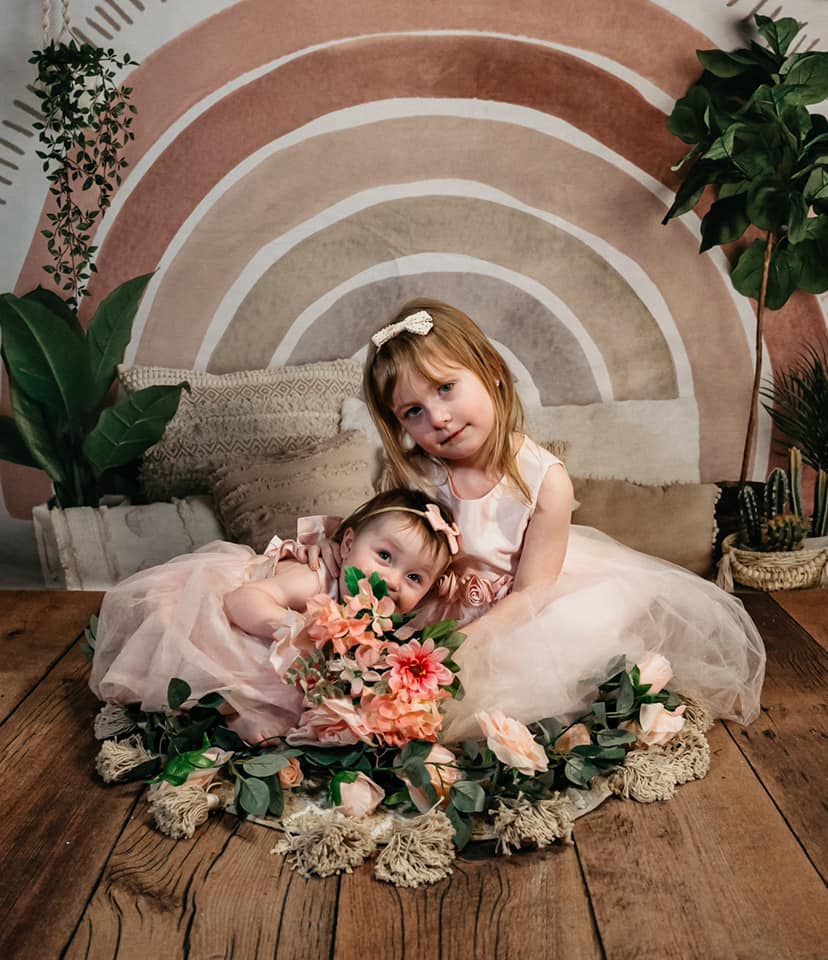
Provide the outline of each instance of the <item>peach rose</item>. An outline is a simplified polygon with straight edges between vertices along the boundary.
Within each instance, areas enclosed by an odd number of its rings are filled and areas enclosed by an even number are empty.
[[[451,695],[442,690],[437,698],[429,700],[409,699],[403,695],[386,694],[380,695],[365,694],[361,701],[366,726],[379,737],[382,742],[390,746],[402,747],[411,740],[418,739],[435,742],[444,719],[439,710],[439,700]]]
[[[431,749],[424,763],[432,784],[442,805],[447,800],[452,784],[463,777],[463,771],[456,766],[456,758],[452,751],[441,745],[435,744]],[[412,786],[402,775],[400,770],[401,777],[407,783],[409,795],[419,811],[424,813],[431,809],[431,804],[422,789]]]
[[[657,653],[647,653],[637,664],[640,675],[640,684],[650,684],[649,694],[656,694],[662,690],[672,677],[673,673],[670,662],[664,657]]]
[[[338,806],[347,816],[360,817],[372,814],[385,797],[385,791],[360,771],[353,782],[341,781],[339,787],[341,801]]]
[[[544,748],[535,741],[527,727],[519,721],[505,716],[499,709],[489,714],[482,710],[474,715],[486,738],[488,746],[500,761],[526,775],[531,776],[538,772],[545,772],[548,768],[548,761]]]
[[[686,708],[683,704],[673,711],[668,711],[661,702],[653,704],[642,704],[639,711],[639,724],[632,721],[626,721],[618,726],[632,732],[640,743],[647,745],[661,745],[672,739],[684,726],[683,714]]]
[[[578,723],[573,725],[563,732],[555,741],[554,746],[556,751],[563,754],[570,753],[575,746],[589,746],[592,742],[590,733],[587,727],[583,723]]]
[[[304,777],[301,767],[297,758],[293,757],[288,759],[289,766],[278,771],[278,776],[281,786],[286,789],[291,789],[297,786],[303,781]]]

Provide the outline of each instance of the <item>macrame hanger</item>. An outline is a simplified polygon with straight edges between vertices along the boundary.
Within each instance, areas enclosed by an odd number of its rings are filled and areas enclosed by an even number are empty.
[[[52,39],[58,43],[66,37],[67,41],[73,38],[71,26],[70,0],[60,0],[61,28],[53,37],[51,32],[52,9],[52,0],[41,0],[41,21],[43,45],[44,49]]]

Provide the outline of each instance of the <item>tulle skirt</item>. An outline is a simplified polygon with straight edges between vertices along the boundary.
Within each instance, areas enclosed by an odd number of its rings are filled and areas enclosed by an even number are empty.
[[[608,665],[622,654],[630,667],[646,652],[659,652],[671,662],[675,676],[667,688],[704,700],[716,717],[750,723],[758,714],[766,658],[762,639],[739,599],[682,568],[627,548],[592,528],[573,526],[563,569],[553,588],[520,592],[520,604],[510,612],[508,626],[482,618],[471,625],[468,637],[456,655],[466,693],[465,699],[448,703],[442,738],[449,741],[481,736],[474,713],[499,709],[507,715],[526,722],[553,716],[569,722],[587,710],[595,696],[597,683],[606,678]]]
[[[276,658],[274,643],[249,635],[231,624],[224,613],[223,596],[245,582],[273,575],[274,557],[257,555],[248,547],[217,540],[191,553],[133,575],[108,591],[101,608],[90,685],[99,699],[138,704],[147,712],[166,709],[168,683],[173,676],[186,680],[195,699],[218,690],[238,716],[229,723],[243,738],[255,741],[284,734],[295,724],[301,711],[301,693],[283,682],[282,675],[294,658],[288,651]]]

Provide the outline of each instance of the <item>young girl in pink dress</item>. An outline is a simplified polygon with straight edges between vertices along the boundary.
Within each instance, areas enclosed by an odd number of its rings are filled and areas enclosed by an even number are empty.
[[[353,565],[369,576],[375,571],[385,580],[399,613],[411,612],[437,582],[457,548],[457,530],[448,511],[415,490],[390,490],[371,499],[344,521],[329,516],[299,519],[297,540],[273,539],[262,557],[243,545],[218,541],[126,579],[108,591],[101,608],[90,685],[99,699],[139,704],[144,711],[163,711],[167,705],[167,689],[171,677],[183,678],[191,687],[193,699],[218,690],[235,715],[229,725],[249,743],[286,734],[298,721],[302,707],[302,692],[284,682],[283,676],[301,650],[298,644],[306,601],[321,592],[340,600],[345,589],[344,568]],[[336,573],[317,561],[315,571],[302,561],[328,535],[339,545],[343,571]]]
[[[740,601],[687,570],[629,549],[592,528],[569,525],[574,504],[572,486],[563,464],[524,434],[522,407],[506,364],[479,328],[463,312],[437,301],[419,300],[407,304],[389,324],[372,337],[363,380],[366,399],[383,440],[392,484],[420,488],[449,507],[461,530],[461,548],[452,565],[450,595],[424,612],[427,620],[456,617],[468,637],[456,655],[466,699],[449,703],[442,736],[449,741],[480,735],[474,713],[496,709],[525,722],[549,716],[571,717],[587,708],[612,659],[624,654],[630,666],[646,652],[659,652],[672,662],[676,691],[704,700],[717,716],[749,723],[757,716],[765,663],[764,643]]]

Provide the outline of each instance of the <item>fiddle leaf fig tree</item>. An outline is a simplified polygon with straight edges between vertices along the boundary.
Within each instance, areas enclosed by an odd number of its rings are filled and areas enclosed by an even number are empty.
[[[691,147],[675,168],[687,171],[663,223],[694,209],[709,185],[716,197],[701,221],[701,251],[738,240],[751,225],[763,234],[742,251],[732,268],[731,281],[738,292],[755,300],[757,321],[754,380],[740,478],[743,485],[747,478],[755,428],[761,374],[765,309],[780,310],[796,289],[815,294],[828,290],[828,118],[806,108],[828,98],[828,52],[788,53],[802,24],[791,18],[776,20],[758,14],[755,19],[760,39],[737,51],[701,50],[696,52],[704,70],[701,77],[676,104],[667,122],[669,130]]]

